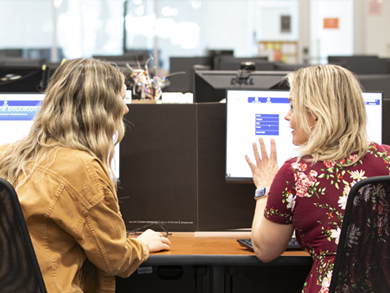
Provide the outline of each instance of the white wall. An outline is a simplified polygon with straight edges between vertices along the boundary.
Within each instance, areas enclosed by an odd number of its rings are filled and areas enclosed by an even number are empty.
[[[255,18],[257,41],[299,41],[299,1],[293,0],[288,1],[284,0],[285,1],[256,1],[255,10]],[[291,32],[281,32],[281,16],[286,15],[291,16]]]
[[[365,53],[377,55],[381,57],[390,57],[390,1],[384,0],[382,3],[382,13],[379,15],[370,15],[366,5],[365,18]]]
[[[353,26],[354,22],[353,13],[353,0],[344,0],[340,1],[330,0],[311,0],[310,15],[311,20],[310,27],[310,33],[311,63],[327,63],[327,57],[330,55],[352,55],[354,47],[353,44]],[[335,29],[324,28],[324,18],[339,18],[339,28]]]
[[[34,48],[49,48],[52,44],[52,32],[53,28],[52,21],[52,2],[43,0],[18,1],[12,0],[0,0],[0,48],[21,48],[25,47]]]

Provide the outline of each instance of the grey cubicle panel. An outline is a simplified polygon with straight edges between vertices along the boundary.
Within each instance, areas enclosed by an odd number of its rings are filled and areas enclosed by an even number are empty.
[[[133,104],[128,107],[130,112],[124,118],[131,123],[120,146],[120,185],[118,191],[119,202],[124,220],[128,229],[133,229],[141,226],[149,222],[157,221],[166,222],[169,230],[174,231],[195,231],[197,226],[197,203],[196,168],[196,143],[195,128],[196,114],[195,107],[189,104],[183,105],[165,105]]]
[[[250,228],[251,226],[255,204],[253,197],[255,190],[254,185],[249,183],[226,183],[225,179],[226,169],[226,104],[216,103],[197,103],[198,147],[198,182],[199,204],[199,230],[215,230],[241,228]]]
[[[136,104],[130,105],[126,120],[132,123],[126,133],[125,137],[120,146],[120,178],[121,182],[118,192],[120,206],[127,228],[132,229],[142,226],[145,222],[156,221],[166,222],[170,231],[197,231],[230,229],[250,227],[254,209],[253,193],[255,188],[252,184],[226,183],[225,178],[226,105],[218,103],[200,103],[198,104],[168,104],[162,105]],[[383,144],[390,144],[390,109],[390,100],[384,99],[383,104]]]
[[[390,100],[390,74],[360,74],[356,76],[363,87],[365,92],[383,92],[383,99],[386,100]]]
[[[135,104],[129,105],[129,112],[125,118],[132,124],[120,145],[120,185],[118,191],[119,202],[121,210],[127,229],[135,229],[149,222],[161,221],[166,224],[170,231],[197,231],[230,229],[250,227],[255,204],[253,200],[254,186],[250,184],[237,184],[225,182],[226,105],[217,103],[204,104],[165,104],[161,105],[145,104]]]
[[[382,143],[388,145],[390,145],[390,114],[389,116],[390,110],[390,100],[383,99],[382,118]]]

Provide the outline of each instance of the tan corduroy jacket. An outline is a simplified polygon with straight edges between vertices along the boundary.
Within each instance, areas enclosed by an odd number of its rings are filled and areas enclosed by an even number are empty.
[[[124,222],[120,213],[115,189],[108,172],[101,161],[82,151],[65,148],[61,148],[56,150],[34,170],[31,177],[23,184],[17,188],[17,192],[47,289],[49,293],[58,292],[115,292],[115,276],[127,277],[133,273],[141,263],[148,258],[149,253],[145,245],[135,239],[127,239]],[[13,186],[18,186],[22,179],[21,175]],[[3,145],[0,149],[0,159],[1,153],[7,146]],[[31,164],[30,169],[35,165]]]

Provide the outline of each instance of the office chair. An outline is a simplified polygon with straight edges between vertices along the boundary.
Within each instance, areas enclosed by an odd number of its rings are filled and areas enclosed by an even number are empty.
[[[30,237],[17,195],[12,185],[4,179],[0,178],[0,292],[5,293],[43,293],[47,292]]]
[[[333,274],[330,287],[328,292],[388,292],[390,285],[390,225],[389,221],[390,211],[389,207],[390,195],[390,176],[379,176],[361,180],[352,187],[348,198],[339,241],[337,253],[335,260]]]

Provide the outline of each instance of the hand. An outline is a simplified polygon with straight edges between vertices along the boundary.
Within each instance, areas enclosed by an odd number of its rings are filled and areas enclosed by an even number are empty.
[[[270,188],[272,182],[275,176],[279,169],[277,161],[277,155],[275,141],[274,139],[271,139],[270,157],[268,157],[267,152],[263,138],[259,138],[261,157],[260,156],[256,143],[253,143],[253,149],[256,162],[256,165],[253,164],[247,155],[245,155],[246,160],[251,169],[254,183],[257,188],[265,187]]]
[[[147,247],[150,253],[151,252],[155,252],[163,250],[170,250],[170,246],[171,246],[170,240],[162,235],[161,233],[148,229],[140,235],[137,239],[138,240],[142,241]]]

